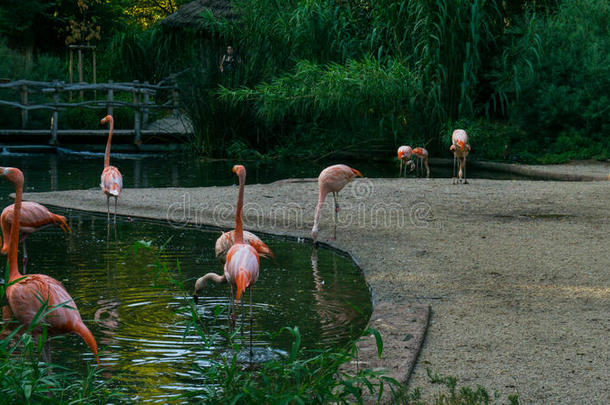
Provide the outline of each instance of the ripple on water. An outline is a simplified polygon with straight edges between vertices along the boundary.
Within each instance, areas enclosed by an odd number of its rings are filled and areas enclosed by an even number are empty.
[[[65,234],[57,228],[47,228],[28,238],[29,272],[48,274],[60,280],[75,299],[84,320],[96,338],[101,350],[100,360],[113,378],[115,385],[124,389],[138,402],[166,402],[169,397],[201,388],[202,378],[196,368],[207,369],[217,360],[235,356],[225,337],[230,333],[229,310],[229,287],[210,283],[196,308],[199,324],[204,328],[207,345],[187,324],[191,316],[192,290],[195,279],[208,272],[222,273],[222,265],[214,258],[214,243],[219,234],[196,229],[176,230],[158,223],[139,221],[119,223],[108,239],[105,216],[98,216],[76,211],[55,211],[68,217],[73,234]],[[251,307],[248,293],[244,296],[243,309],[246,315],[243,324],[240,316],[242,307],[237,308],[236,326],[243,325],[244,337],[237,331],[236,339],[244,344],[236,356],[239,362],[256,364],[286,356],[291,343],[286,332],[271,341],[268,332],[277,332],[284,326],[299,327],[304,348],[321,348],[342,344],[364,329],[371,312],[371,296],[360,271],[349,259],[327,250],[320,250],[312,256],[311,246],[266,237],[276,256],[276,261],[261,260],[261,274],[253,291]],[[54,338],[54,359],[61,364],[82,369],[95,360],[78,336]],[[168,281],[155,263],[155,255],[143,250],[135,254],[134,244],[141,240],[150,241],[152,250],[170,270],[177,281],[184,284],[184,290]],[[250,309],[253,313],[253,357],[249,354]],[[180,262],[180,272],[174,270]]]

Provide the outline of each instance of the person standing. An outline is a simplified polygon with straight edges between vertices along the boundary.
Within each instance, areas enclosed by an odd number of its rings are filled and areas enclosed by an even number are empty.
[[[220,70],[221,72],[230,71],[234,68],[234,66],[238,61],[238,60],[234,54],[234,52],[233,48],[230,44],[227,48],[227,50],[226,54],[222,56],[220,64]]]

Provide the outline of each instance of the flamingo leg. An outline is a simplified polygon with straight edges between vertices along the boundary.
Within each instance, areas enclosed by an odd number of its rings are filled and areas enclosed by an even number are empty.
[[[430,177],[430,172],[428,160],[426,159],[424,163],[425,163],[426,171],[426,178],[429,179]]]
[[[252,298],[252,287],[249,288],[250,292],[250,341],[250,356],[252,359],[253,353],[253,317]]]
[[[403,165],[403,161],[404,160],[400,159],[399,177],[403,176],[402,175]]]
[[[244,335],[244,300],[242,296],[241,305],[241,325],[240,329],[242,341],[242,345],[243,345]]]
[[[235,326],[235,307],[233,285],[231,285],[230,292],[229,314],[230,325],[230,329],[231,333],[234,330]]]
[[[51,364],[51,353],[50,342],[47,340],[44,345],[41,351],[41,356],[44,362],[49,364],[50,362]]]
[[[338,194],[337,192],[333,192],[333,194],[335,205],[334,224],[334,233],[333,240],[336,240],[336,234],[338,219],[339,205],[338,198]]]
[[[114,220],[114,224],[116,224],[117,207],[118,197],[115,197],[115,205]]]
[[[464,159],[463,168],[463,172],[464,184],[468,184],[468,182],[466,178],[466,156],[462,159]]]
[[[28,260],[28,256],[27,252],[25,238],[22,243],[23,245],[23,252],[24,250],[23,259],[23,273],[26,274],[28,274],[27,273],[26,269]]]
[[[456,182],[456,165],[457,157],[454,153],[453,169],[452,178],[452,182],[455,186]]]
[[[107,222],[109,225],[110,221],[110,205],[109,201],[110,197],[108,194],[107,199]]]

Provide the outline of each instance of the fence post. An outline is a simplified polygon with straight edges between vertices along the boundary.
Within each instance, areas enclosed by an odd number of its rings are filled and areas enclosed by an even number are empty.
[[[175,74],[170,75],[173,84],[172,93],[173,115],[174,118],[178,118],[179,114],[179,95],[177,83]]]
[[[82,83],[84,79],[83,78],[83,59],[82,50],[80,47],[78,50],[78,59],[79,79],[79,83]],[[84,97],[84,92],[82,89],[79,94],[80,94],[81,101]]]
[[[57,145],[58,143],[57,137],[58,127],[58,109],[57,105],[59,102],[59,89],[58,82],[54,80],[53,84],[54,88],[53,97],[53,101],[55,105],[53,112],[51,130],[51,139],[49,143],[53,145]]]
[[[150,93],[146,92],[143,95],[143,112],[142,123],[142,127],[146,128],[148,124],[149,114],[148,103],[149,105],[149,94]],[[147,85],[150,83],[147,81],[143,83]]]
[[[96,58],[96,54],[95,47],[92,51],[93,55],[92,56],[93,83],[96,84],[97,82],[97,77]],[[98,91],[94,90],[94,99],[97,99],[97,92]]]
[[[21,85],[21,104],[25,107],[28,103],[28,92],[27,85],[23,85],[22,87]],[[21,111],[22,128],[26,128],[28,120],[28,111],[26,108],[22,108]]]
[[[112,80],[108,80],[108,84],[109,86],[107,96],[107,115],[109,115],[113,116],[113,90],[112,88],[113,82]]]
[[[69,51],[69,83],[72,84],[73,82],[73,50],[70,46]],[[69,100],[71,103],[72,99],[72,91],[70,91],[69,94]]]
[[[134,104],[134,127],[135,135],[134,144],[138,145],[141,144],[140,116],[139,90],[138,85],[139,81],[136,80],[133,82],[134,86],[133,92]]]

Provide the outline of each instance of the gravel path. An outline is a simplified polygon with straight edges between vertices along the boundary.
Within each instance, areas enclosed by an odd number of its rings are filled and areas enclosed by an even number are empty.
[[[430,324],[422,350],[410,380],[410,387],[422,387],[426,399],[431,399],[438,388],[427,381],[426,369],[458,377],[460,384],[481,385],[505,399],[508,394],[517,392],[523,403],[610,403],[610,218],[608,208],[610,201],[610,185],[605,182],[564,182],[472,180],[470,185],[451,185],[451,179],[357,179],[340,193],[341,212],[338,239],[333,245],[348,251],[359,261],[371,286],[377,307],[384,306],[390,315],[402,319],[405,308],[415,305],[431,306]],[[119,214],[166,219],[178,226],[186,221],[228,227],[232,225],[236,186],[184,189],[126,189],[119,204]],[[304,179],[246,186],[245,224],[247,229],[308,238],[317,198],[317,183]],[[28,194],[24,198],[51,205],[105,212],[105,200],[98,189],[90,190]],[[325,241],[332,233],[332,198],[328,199],[322,217],[319,237]],[[396,368],[404,367],[403,358],[394,355],[386,359]]]

